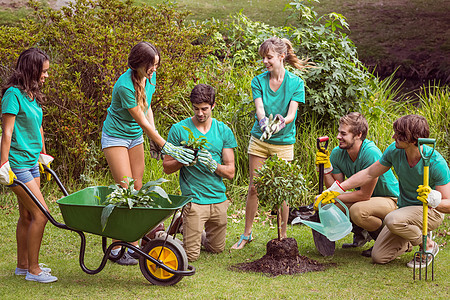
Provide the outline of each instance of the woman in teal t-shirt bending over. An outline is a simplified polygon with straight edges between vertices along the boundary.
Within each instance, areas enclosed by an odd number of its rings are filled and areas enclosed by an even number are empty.
[[[119,77],[113,89],[111,105],[108,109],[106,118],[103,125],[101,142],[103,150],[115,182],[126,188],[128,184],[125,178],[129,177],[134,179],[134,187],[137,191],[143,186],[142,181],[145,167],[143,137],[143,131],[158,145],[162,148],[162,153],[171,156],[183,164],[187,165],[193,161],[194,157],[192,150],[174,146],[163,139],[158,133],[155,128],[152,109],[150,105],[153,93],[155,92],[156,78],[155,72],[160,62],[160,55],[156,47],[147,42],[140,42],[132,48],[128,58],[128,70]],[[139,263],[136,259],[132,257],[132,251],[126,253],[116,262],[123,265],[130,265]],[[113,250],[114,255],[119,252],[119,247]]]
[[[35,48],[31,48],[21,53],[18,59],[16,67],[13,73],[2,90],[2,126],[0,172],[0,182],[8,186],[17,196],[19,207],[19,218],[16,229],[17,249],[17,267],[14,275],[25,275],[26,280],[46,283],[56,281],[57,277],[50,275],[50,268],[45,268],[38,263],[39,253],[45,227],[48,220],[33,201],[23,189],[12,181],[15,177],[26,185],[48,211],[47,205],[40,190],[40,179],[38,161],[42,162],[43,157],[47,164],[54,159],[45,153],[44,134],[42,126],[43,114],[41,106],[45,96],[41,93],[40,88],[48,76],[49,62],[48,56],[40,50]]]
[[[299,103],[305,103],[304,81],[299,77],[285,69],[284,65],[285,61],[295,68],[300,70],[309,67],[306,61],[302,61],[295,55],[290,40],[273,37],[263,42],[259,49],[259,53],[262,58],[267,71],[253,78],[251,85],[254,101],[256,108],[255,122],[251,131],[248,151],[249,161],[249,175],[250,179],[246,205],[245,229],[238,242],[232,246],[232,249],[241,249],[252,240],[252,226],[258,205],[257,193],[252,181],[256,170],[260,168],[268,157],[275,154],[279,157],[288,161],[292,161],[294,156],[294,147],[296,132],[295,123]],[[284,202],[281,214],[281,237],[285,239],[288,217],[288,207]]]

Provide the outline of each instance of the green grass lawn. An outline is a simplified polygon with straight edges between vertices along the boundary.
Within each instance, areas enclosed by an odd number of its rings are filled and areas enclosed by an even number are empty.
[[[42,284],[25,281],[23,277],[14,276],[14,269],[16,265],[15,229],[18,213],[14,199],[9,193],[2,195],[9,199],[0,209],[0,229],[2,233],[0,239],[0,299],[23,299],[27,298],[48,299],[78,299],[82,298],[139,299],[159,298],[176,299],[244,299],[282,299],[286,298],[307,299],[343,298],[348,299],[448,299],[450,288],[448,280],[450,276],[450,252],[448,248],[449,237],[440,236],[435,240],[442,245],[435,264],[435,281],[413,281],[412,270],[404,266],[412,258],[412,253],[407,253],[387,265],[375,265],[367,258],[360,255],[361,251],[371,246],[373,242],[360,249],[341,249],[342,243],[351,241],[351,235],[337,242],[336,254],[332,257],[324,258],[315,249],[310,229],[304,226],[289,226],[288,236],[296,238],[301,253],[322,263],[333,263],[337,265],[322,272],[313,272],[291,276],[270,277],[257,273],[243,273],[230,270],[230,266],[243,262],[256,260],[265,254],[265,244],[271,239],[276,237],[276,230],[273,226],[274,220],[268,218],[268,213],[261,213],[254,227],[254,241],[241,251],[228,251],[244,228],[244,210],[235,204],[230,207],[226,250],[221,254],[202,253],[199,260],[191,264],[197,268],[194,276],[183,278],[177,285],[168,287],[154,286],[148,283],[141,273],[138,266],[124,267],[108,262],[104,270],[96,275],[89,275],[83,272],[78,264],[79,246],[79,238],[77,234],[57,228],[49,223],[46,228],[39,259],[53,269],[52,273],[60,279],[56,283]],[[86,265],[93,270],[98,266],[102,257],[101,237],[88,234],[88,245],[86,257]],[[54,216],[58,221],[63,221],[56,203],[57,194],[52,193],[47,198]],[[450,220],[447,215],[445,222],[440,228],[441,234],[450,227]]]

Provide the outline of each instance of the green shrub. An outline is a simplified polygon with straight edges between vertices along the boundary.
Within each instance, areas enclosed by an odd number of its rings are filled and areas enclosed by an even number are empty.
[[[200,67],[199,63],[212,49],[206,42],[199,43],[199,39],[206,39],[210,33],[199,26],[185,25],[184,20],[188,13],[179,11],[172,5],[163,5],[156,8],[148,5],[137,6],[130,0],[123,1],[105,0],[77,0],[58,10],[51,9],[34,0],[29,3],[34,10],[34,16],[28,19],[21,29],[0,27],[1,49],[8,49],[2,55],[2,61],[14,62],[20,52],[31,46],[36,46],[47,52],[51,58],[50,78],[43,87],[48,100],[44,107],[44,125],[47,148],[50,154],[56,157],[56,165],[63,175],[77,178],[83,171],[86,161],[90,154],[90,141],[94,141],[98,144],[103,121],[110,102],[113,85],[118,78],[127,68],[127,56],[133,45],[142,40],[150,41],[161,50],[161,65],[157,73],[157,86],[152,105],[155,110],[161,107],[176,116],[178,108],[177,97],[186,94],[186,86],[196,79],[195,75]]]

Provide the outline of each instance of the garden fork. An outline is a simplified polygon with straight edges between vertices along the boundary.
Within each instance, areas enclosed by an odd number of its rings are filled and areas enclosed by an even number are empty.
[[[423,205],[423,226],[422,230],[423,236],[422,249],[414,253],[414,259],[413,278],[414,281],[416,277],[416,262],[420,262],[422,265],[422,259],[425,258],[425,280],[429,279],[428,278],[428,262],[431,258],[432,273],[432,280],[434,280],[434,254],[426,252],[427,239],[428,223],[428,206],[425,202]],[[418,145],[420,153],[424,162],[423,183],[424,187],[429,185],[429,171],[430,159],[435,149],[435,145],[436,143],[435,139],[423,138],[418,138]],[[433,149],[427,157],[421,147],[424,144],[433,144]],[[419,265],[419,280],[423,279],[422,278],[422,269]]]

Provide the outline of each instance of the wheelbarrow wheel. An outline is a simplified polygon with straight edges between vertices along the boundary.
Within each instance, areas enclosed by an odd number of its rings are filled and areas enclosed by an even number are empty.
[[[148,241],[145,245],[142,251],[146,253],[153,258],[158,259],[160,263],[175,270],[186,270],[188,265],[188,260],[185,251],[181,245],[170,236],[168,236],[165,245],[164,244],[165,238],[158,238]],[[182,279],[182,275],[173,274],[163,269],[159,266],[146,259],[143,255],[139,260],[140,268],[142,273],[147,280],[153,284],[163,286],[174,285]]]

